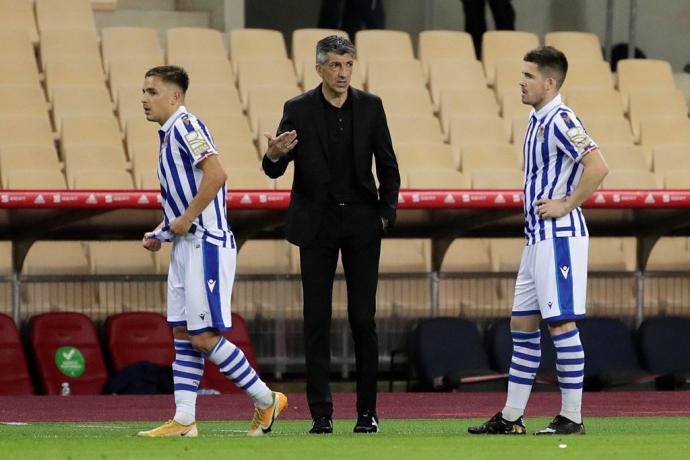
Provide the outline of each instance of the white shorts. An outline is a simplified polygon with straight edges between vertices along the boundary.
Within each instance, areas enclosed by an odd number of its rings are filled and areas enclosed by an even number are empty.
[[[525,247],[517,276],[512,316],[540,315],[546,322],[581,319],[585,317],[587,281],[588,237],[559,237],[541,241]]]
[[[235,276],[236,258],[236,248],[234,237],[230,235],[231,244],[226,247],[217,246],[190,234],[176,239],[173,245],[168,275],[167,321],[171,327],[186,326],[189,334],[196,335],[211,330],[225,331],[231,327],[231,295]]]

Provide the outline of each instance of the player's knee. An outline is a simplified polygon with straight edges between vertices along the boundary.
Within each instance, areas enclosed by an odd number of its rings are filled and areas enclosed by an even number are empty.
[[[204,354],[208,354],[212,350],[216,344],[219,339],[215,336],[209,336],[202,334],[203,335],[191,336],[192,347],[197,351]]]

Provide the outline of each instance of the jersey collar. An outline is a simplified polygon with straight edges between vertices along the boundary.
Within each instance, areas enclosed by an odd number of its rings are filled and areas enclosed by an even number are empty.
[[[163,133],[167,133],[173,125],[178,118],[183,114],[187,112],[186,107],[182,105],[177,109],[161,127],[159,131]]]
[[[550,101],[538,111],[534,112],[533,115],[541,122],[545,116],[555,108],[562,105],[562,99],[559,93]]]

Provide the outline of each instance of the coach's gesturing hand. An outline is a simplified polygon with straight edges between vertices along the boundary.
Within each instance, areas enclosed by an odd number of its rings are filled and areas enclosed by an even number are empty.
[[[280,134],[279,136],[275,137],[268,133],[264,133],[264,135],[268,140],[267,156],[274,161],[288,154],[296,145],[298,143],[296,130],[292,130]]]

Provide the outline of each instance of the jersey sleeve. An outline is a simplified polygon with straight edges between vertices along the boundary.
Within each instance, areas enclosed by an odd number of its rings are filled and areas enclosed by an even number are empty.
[[[571,112],[567,110],[562,110],[555,116],[554,131],[557,146],[562,150],[568,153],[575,161],[579,162],[587,153],[598,148],[598,146],[591,138],[578,118]]]
[[[193,166],[196,166],[208,156],[218,154],[217,150],[209,131],[201,121],[192,116],[187,115],[183,115],[180,120],[179,125],[179,131],[181,135],[181,141],[187,151]]]

